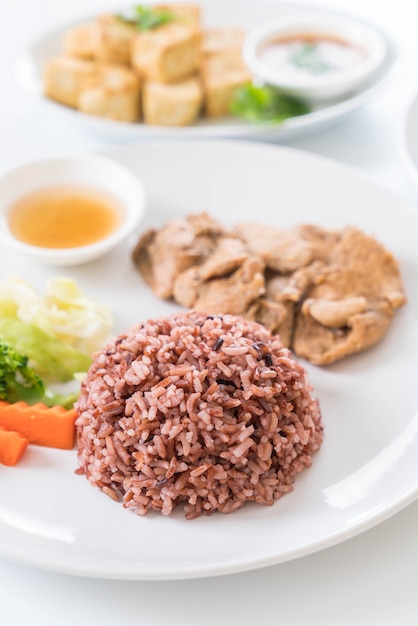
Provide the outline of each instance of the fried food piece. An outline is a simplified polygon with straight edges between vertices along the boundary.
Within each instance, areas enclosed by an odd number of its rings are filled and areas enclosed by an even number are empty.
[[[88,86],[95,77],[97,73],[97,67],[95,63],[86,60],[70,57],[61,57],[49,61],[45,68],[44,81],[44,91],[46,96],[62,104],[75,108],[77,107],[80,94],[84,88]]]
[[[173,15],[177,21],[199,28],[201,19],[201,9],[198,5],[186,4],[176,4],[157,4],[152,7],[157,11],[165,11]]]
[[[129,65],[131,58],[131,51],[132,41],[136,31],[134,26],[121,20],[117,15],[104,14],[99,16],[96,21],[93,30],[93,48],[94,58],[101,63]]]
[[[94,57],[94,24],[86,24],[84,25],[78,26],[71,29],[65,34],[63,44],[64,51],[66,55],[88,60],[92,60]]]
[[[194,122],[198,117],[202,108],[203,96],[200,81],[195,77],[191,77],[175,83],[161,83],[153,81],[148,81],[144,84],[143,93],[143,109],[144,121],[146,124],[166,126],[185,126]]]
[[[134,122],[139,120],[141,110],[140,91],[140,81],[134,72],[126,67],[112,64],[100,66],[96,75],[89,86],[81,91],[78,101],[78,109],[83,112],[119,121]]]
[[[144,32],[136,33],[132,43],[131,63],[134,69],[142,78],[159,82],[176,82],[192,75],[198,70],[200,55],[200,31],[193,26],[182,22],[171,22],[163,26]]]
[[[239,28],[212,28],[210,29],[205,29],[202,34],[202,55],[207,56],[229,53],[231,52],[241,54],[241,52],[245,36],[245,32]]]
[[[251,80],[251,75],[242,58],[241,54],[235,51],[208,56],[202,60],[201,71],[205,102],[205,112],[207,116],[213,118],[225,116],[229,114],[232,101],[235,93],[237,89]]]

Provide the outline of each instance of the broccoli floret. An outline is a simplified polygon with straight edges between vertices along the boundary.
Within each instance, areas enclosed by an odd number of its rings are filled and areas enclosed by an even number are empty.
[[[46,387],[43,381],[33,368],[28,365],[28,358],[20,354],[11,346],[6,343],[0,337],[0,400],[11,402],[23,401],[29,404],[33,404],[40,402],[48,406],[52,406],[60,404],[66,408],[71,408],[78,395],[73,393],[65,396],[56,393]]]

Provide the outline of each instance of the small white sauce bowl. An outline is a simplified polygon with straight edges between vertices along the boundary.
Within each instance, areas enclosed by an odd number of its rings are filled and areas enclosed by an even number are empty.
[[[19,253],[26,255],[44,264],[55,266],[69,266],[83,264],[103,256],[133,232],[139,224],[145,212],[146,204],[146,195],[144,187],[139,178],[117,162],[101,156],[88,155],[51,158],[25,163],[9,171],[0,177],[0,244],[8,247]],[[22,198],[34,192],[53,187],[63,187],[67,188],[71,187],[95,189],[112,195],[120,206],[122,215],[119,226],[106,237],[96,242],[83,246],[67,248],[46,248],[28,244],[17,239],[10,230],[7,215],[9,209]]]
[[[262,25],[249,32],[243,47],[243,57],[255,80],[259,82],[277,87],[290,95],[314,102],[340,99],[355,91],[375,73],[383,62],[387,53],[387,46],[384,36],[375,28],[360,20],[340,15],[311,13],[304,13],[284,17]],[[260,59],[260,51],[268,45],[283,38],[302,36],[327,37],[344,41],[351,46],[363,52],[364,60],[349,70],[309,75],[306,71],[304,75],[288,77],[281,76],[280,71],[272,68]]]

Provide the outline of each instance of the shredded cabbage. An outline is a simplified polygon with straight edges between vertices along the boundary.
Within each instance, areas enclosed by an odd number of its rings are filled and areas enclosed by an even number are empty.
[[[65,395],[58,393],[46,386],[44,382],[36,371],[29,364],[27,356],[22,355],[0,337],[0,400],[12,403],[22,401],[28,404],[33,404],[42,403],[48,406],[53,406],[60,405],[68,409],[72,407],[78,396],[78,392],[73,392]],[[13,322],[22,323],[17,320],[8,320]]]
[[[108,338],[113,324],[113,319],[109,308],[87,297],[80,289],[73,279],[66,277],[54,277],[49,280],[46,287],[46,296],[42,297],[30,284],[23,279],[15,276],[10,276],[0,283],[0,317],[13,318],[37,327],[49,335],[82,353],[90,357],[92,353],[102,347]]]
[[[67,382],[74,379],[74,373],[86,372],[92,362],[92,358],[66,343],[46,333],[36,325],[24,322],[18,319],[7,317],[0,317],[0,338],[20,354],[27,358],[29,367],[33,368],[39,376],[47,382]]]

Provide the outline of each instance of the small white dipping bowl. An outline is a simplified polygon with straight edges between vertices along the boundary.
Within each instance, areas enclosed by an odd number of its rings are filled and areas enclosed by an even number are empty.
[[[259,82],[277,87],[289,94],[313,102],[339,99],[355,91],[377,70],[384,60],[387,52],[386,40],[375,28],[359,20],[343,16],[312,13],[304,13],[283,17],[260,26],[249,32],[243,47],[243,57],[255,80]],[[262,50],[278,41],[309,37],[315,40],[327,39],[337,42],[344,42],[351,48],[361,53],[361,60],[350,69],[329,71],[321,73],[308,71],[285,73],[262,60]]]
[[[26,255],[44,264],[56,266],[68,266],[82,264],[103,256],[133,232],[140,222],[144,214],[146,205],[146,194],[143,184],[135,175],[118,163],[104,157],[90,155],[51,158],[30,162],[19,166],[9,171],[0,177],[0,244],[11,248],[16,252]],[[9,228],[8,211],[18,201],[32,193],[53,188],[71,188],[95,190],[112,196],[121,208],[120,224],[108,236],[96,242],[78,247],[64,248],[50,248],[27,244],[16,238]]]

